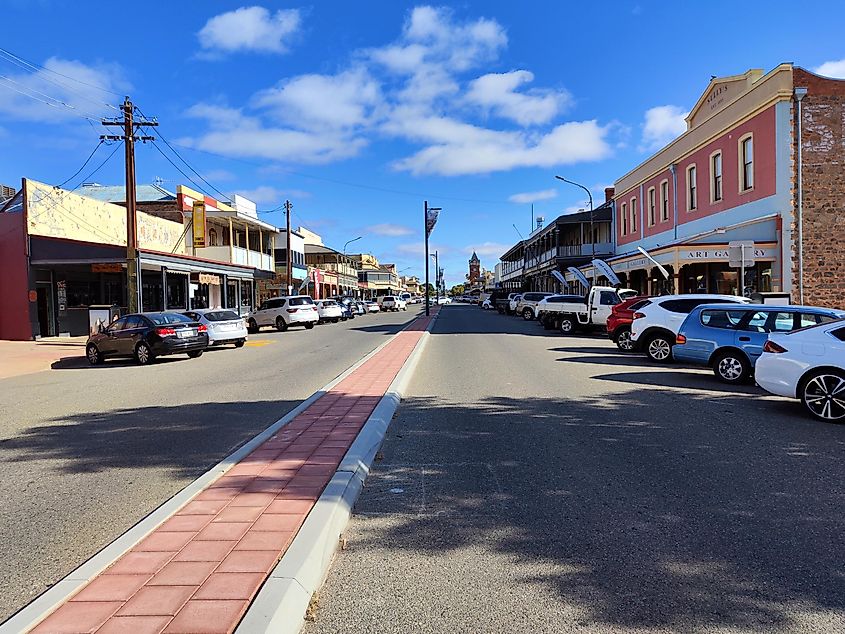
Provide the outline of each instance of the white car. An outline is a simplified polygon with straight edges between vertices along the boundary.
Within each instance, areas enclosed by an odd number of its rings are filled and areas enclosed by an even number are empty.
[[[291,326],[301,325],[308,329],[312,329],[319,320],[318,311],[311,296],[299,296],[279,297],[266,300],[255,310],[247,315],[247,325],[250,332],[257,333],[262,326],[274,326],[280,331],[285,331]]]
[[[214,309],[197,309],[183,312],[184,315],[206,326],[208,335],[209,345],[233,344],[237,347],[242,347],[247,340],[248,336],[247,328],[243,318],[232,310],[228,309],[218,308]]]
[[[407,302],[399,296],[380,296],[377,301],[381,308],[386,311],[393,310],[391,311],[407,310]]]
[[[375,302],[368,300],[364,302],[368,313],[376,313],[380,312],[381,308],[379,304]]]
[[[508,299],[508,314],[515,314],[518,306],[522,298],[522,293],[512,293]]]
[[[481,308],[484,310],[490,310],[494,308],[493,304],[491,303],[490,299],[486,299],[481,303]]]
[[[845,422],[845,319],[784,333],[771,333],[755,366],[755,381],[761,388],[776,395],[800,399],[811,415],[826,422]]]
[[[439,304],[437,305],[451,304],[452,301],[450,297],[446,296],[443,296],[438,299],[435,303]]]
[[[327,299],[317,301],[316,304],[319,319],[319,323],[328,323],[326,322],[338,323],[342,317],[342,310],[339,304],[335,300]]]
[[[676,337],[684,320],[692,309],[702,304],[739,303],[750,303],[750,299],[741,296],[710,294],[679,294],[654,298],[645,303],[634,313],[631,328],[631,341],[634,350],[645,352],[649,359],[658,363],[666,363],[672,360],[672,347],[676,342]]]

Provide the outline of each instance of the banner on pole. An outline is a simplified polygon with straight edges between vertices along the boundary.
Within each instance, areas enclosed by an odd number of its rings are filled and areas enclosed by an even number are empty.
[[[664,266],[657,262],[646,250],[641,247],[637,247],[638,251],[642,254],[655,265],[666,280],[669,280],[671,276]]]
[[[600,259],[593,259],[592,262],[593,267],[600,273],[605,276],[613,286],[622,285],[620,280],[608,263]]]
[[[193,244],[194,248],[201,248],[206,246],[206,209],[204,201],[193,201],[192,210]]]
[[[568,271],[580,281],[586,288],[590,288],[591,284],[584,274],[578,269],[574,267],[568,267]]]
[[[426,211],[426,234],[430,235],[433,230],[438,218],[440,210],[436,208],[428,208]]]

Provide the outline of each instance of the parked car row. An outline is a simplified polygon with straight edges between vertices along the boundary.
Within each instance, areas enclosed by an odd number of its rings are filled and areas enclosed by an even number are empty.
[[[349,297],[338,297],[316,300],[304,295],[268,298],[244,318],[228,308],[198,309],[178,312],[165,311],[129,314],[121,317],[89,337],[86,343],[86,357],[91,365],[99,365],[107,358],[134,358],[139,365],[147,365],[157,357],[181,353],[197,359],[209,347],[231,344],[238,348],[244,346],[250,334],[258,333],[262,327],[272,327],[282,332],[298,325],[310,330],[317,324],[333,323],[384,310],[407,310],[406,301],[399,296],[378,297],[378,301],[364,301]]]
[[[787,305],[753,304],[750,299],[741,296],[710,294],[688,294],[653,297],[639,296],[632,290],[595,286],[584,296],[529,292],[492,298],[499,312],[518,315],[527,320],[536,318],[544,327],[569,334],[601,327],[622,352],[642,352],[653,363],[681,362],[711,368],[717,379],[728,384],[739,384],[753,380],[763,389],[773,394],[799,399],[812,416],[828,422],[845,422],[845,311],[831,308]]]

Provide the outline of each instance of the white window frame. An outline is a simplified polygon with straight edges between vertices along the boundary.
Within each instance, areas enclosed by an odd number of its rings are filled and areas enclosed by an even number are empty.
[[[715,204],[724,200],[724,167],[723,154],[720,149],[711,153],[709,162],[710,172],[710,200],[711,204]],[[718,155],[719,161],[719,183],[718,188],[720,197],[716,197],[717,182],[716,180],[717,176],[714,168],[715,164],[715,160]]]
[[[630,216],[630,234],[636,234],[638,230],[637,220],[636,216],[637,212],[637,198],[633,196],[630,200],[631,205]]]
[[[653,186],[648,189],[647,198],[648,209],[647,214],[647,223],[649,227],[655,226],[657,217],[656,214],[656,190]]]
[[[669,196],[669,184],[668,179],[664,179],[660,184],[661,197],[660,202],[660,222],[667,222],[670,218],[669,207],[670,203]],[[663,196],[665,191],[665,197]]]
[[[753,133],[747,133],[738,139],[738,185],[740,193],[746,193],[754,190],[754,146]],[[751,141],[750,179],[750,185],[745,188],[745,165],[744,146],[746,141]]]
[[[694,162],[687,167],[686,173],[687,177],[686,184],[687,212],[692,212],[698,209],[697,200],[697,195],[698,191],[697,184],[697,165]],[[692,183],[693,187],[690,186]],[[691,173],[693,174],[691,178]]]
[[[628,233],[628,204],[623,202],[621,205],[621,218],[622,222],[621,229],[621,235],[625,237]]]

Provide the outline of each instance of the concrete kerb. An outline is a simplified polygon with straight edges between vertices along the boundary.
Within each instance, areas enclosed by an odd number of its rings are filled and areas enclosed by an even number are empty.
[[[28,631],[44,619],[87,583],[134,546],[186,504],[195,496],[261,444],[267,440],[326,393],[352,373],[392,341],[392,336],[263,431],[242,445],[216,465],[154,510],[103,549],[94,555],[0,625],[0,634],[17,634]]]
[[[437,316],[435,315],[403,366],[378,404],[341,462],[335,474],[309,514],[292,543],[259,592],[236,630],[236,634],[297,634],[301,630],[311,598],[324,582],[343,532],[391,421],[400,403],[430,335],[430,330]]]

